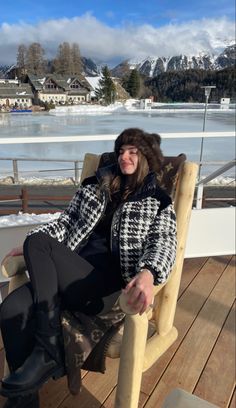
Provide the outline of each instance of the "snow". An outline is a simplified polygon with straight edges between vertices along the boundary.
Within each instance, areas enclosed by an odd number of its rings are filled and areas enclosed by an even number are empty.
[[[9,227],[32,225],[44,223],[55,220],[59,217],[60,213],[61,212],[59,212],[52,214],[35,214],[21,213],[20,211],[20,213],[16,215],[2,216],[0,218],[0,228]]]
[[[161,58],[163,62],[164,72],[168,71],[167,70],[168,64],[171,58],[172,57],[163,57]]]
[[[161,104],[153,103],[152,105],[153,109],[144,110],[140,108],[140,100],[128,99],[124,102],[126,103],[116,102],[113,104],[106,106],[102,106],[98,104],[86,104],[78,105],[62,106],[58,106],[48,112],[52,115],[69,115],[67,114],[76,115],[105,115],[110,114],[114,112],[130,112],[132,111],[145,113],[146,112],[155,114],[159,112],[162,113],[176,113],[180,112],[180,109],[175,109],[176,106],[181,105],[186,105],[186,108],[181,109],[181,112],[193,112],[194,108],[194,103],[193,106],[189,107],[189,103],[177,103]],[[220,104],[211,108],[211,106],[208,107],[208,112],[217,112],[220,108]],[[157,106],[161,106],[162,105],[168,105],[170,108],[161,109],[157,109],[153,107]],[[195,104],[197,105],[203,105],[201,110],[198,106],[197,112],[204,112],[204,108],[205,104]]]
[[[115,111],[123,111],[124,109],[123,104],[120,102],[116,102],[113,104],[111,104],[107,106],[96,105],[86,104],[82,105],[64,106],[58,106],[54,109],[50,110],[49,113],[53,115],[66,115],[70,114],[91,115],[96,115],[109,114]]]
[[[101,78],[101,76],[92,77],[88,76],[85,77],[85,78],[90,85],[93,89],[94,91],[97,88],[99,88],[99,81]]]
[[[43,85],[46,79],[46,77],[43,78],[39,79],[38,78],[38,82],[39,82]]]
[[[46,176],[44,178],[34,177],[26,176],[28,177],[20,177],[19,180],[19,184],[22,185],[70,185],[74,185],[74,181],[72,177],[68,177],[58,176],[53,178]],[[13,184],[13,177],[9,176],[4,176],[6,177],[0,177],[0,184],[5,185],[9,185]],[[9,173],[8,171],[5,172]]]

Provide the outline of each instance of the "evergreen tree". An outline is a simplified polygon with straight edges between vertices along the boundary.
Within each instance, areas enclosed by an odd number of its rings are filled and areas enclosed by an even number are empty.
[[[114,102],[115,101],[116,93],[116,89],[114,84],[112,80],[110,72],[107,66],[102,67],[102,76],[100,80],[99,81],[99,88],[96,89],[95,92],[98,99],[103,99],[106,105],[108,105]]]
[[[141,81],[139,72],[135,69],[133,69],[130,74],[127,81],[126,85],[126,89],[133,98],[137,98],[138,97],[140,93]]]
[[[213,71],[197,70],[193,69],[185,71],[169,72],[162,73],[155,77],[146,81],[146,85],[150,88],[151,94],[155,96],[155,99],[164,102],[169,102],[173,101],[180,102],[205,102],[205,97],[204,90],[200,87],[207,85],[215,85],[217,89],[213,89],[211,93],[210,101],[215,101],[219,102],[221,97],[228,97],[235,101],[236,96],[235,93],[235,78],[234,67],[230,67],[219,71]]]
[[[32,43],[28,48],[26,54],[26,66],[27,72],[32,74],[39,75],[43,74],[45,71],[44,50],[41,45],[42,44],[36,43]]]

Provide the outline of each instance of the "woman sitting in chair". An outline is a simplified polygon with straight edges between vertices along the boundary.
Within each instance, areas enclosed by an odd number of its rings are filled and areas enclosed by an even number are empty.
[[[104,314],[112,308],[123,288],[126,294],[129,306],[136,312],[142,314],[152,302],[153,287],[166,281],[175,260],[176,242],[176,220],[170,197],[159,187],[156,176],[162,163],[162,154],[160,148],[160,136],[148,134],[139,129],[131,128],[123,131],[115,141],[115,151],[118,163],[99,169],[94,177],[90,177],[84,181],[67,208],[56,221],[40,226],[29,233],[22,247],[13,249],[7,256],[24,255],[30,282],[13,291],[1,305],[0,318],[2,334],[10,374],[2,379],[2,395],[9,397],[4,408],[27,408],[39,407],[38,389],[51,377],[56,378],[64,374],[64,361],[60,319],[61,310],[80,311],[88,315]]]

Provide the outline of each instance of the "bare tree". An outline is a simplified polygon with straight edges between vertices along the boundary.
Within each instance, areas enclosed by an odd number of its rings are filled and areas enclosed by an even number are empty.
[[[82,64],[80,51],[79,46],[77,43],[73,43],[71,47],[71,51],[72,63],[73,69],[72,67],[73,72],[71,72],[75,75],[77,75],[81,73],[82,71]]]
[[[67,75],[65,74],[71,75],[73,72],[73,64],[70,45],[68,42],[63,42],[63,43],[59,45],[56,59],[54,62],[54,66],[55,72],[62,75]]]
[[[25,45],[24,44],[20,44],[18,48],[17,57],[17,73],[19,78],[22,78],[26,73],[26,57],[27,49]]]
[[[32,43],[28,48],[26,55],[26,64],[27,72],[32,74],[39,75],[43,74],[45,70],[44,51],[40,43]]]

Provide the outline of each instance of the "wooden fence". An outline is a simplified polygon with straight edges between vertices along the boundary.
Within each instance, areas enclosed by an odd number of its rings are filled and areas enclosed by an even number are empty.
[[[50,213],[54,213],[62,210],[51,202],[68,203],[71,199],[73,195],[38,195],[29,193],[28,189],[25,187],[21,189],[20,194],[0,195],[0,204],[5,204],[5,208],[0,208],[0,214],[17,214],[20,210],[24,213],[28,213],[32,212],[36,214],[45,213],[45,212]],[[15,203],[19,204],[18,207],[10,208],[10,206],[6,208],[7,204],[10,204]],[[39,204],[32,208],[32,202]]]

